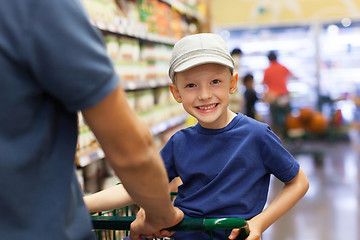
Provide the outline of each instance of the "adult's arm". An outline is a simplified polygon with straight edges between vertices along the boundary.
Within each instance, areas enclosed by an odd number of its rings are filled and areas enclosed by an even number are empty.
[[[146,216],[142,221],[135,221],[132,227],[132,235],[133,239],[137,239],[140,234],[147,235],[178,223],[183,217],[182,212],[178,209],[173,207],[170,197],[170,193],[168,185],[168,179],[163,162],[154,143],[152,136],[147,126],[140,120],[129,106],[126,99],[125,92],[119,87],[111,93],[96,105],[82,112],[87,123],[95,135],[105,152],[106,158],[132,199],[145,210]]]

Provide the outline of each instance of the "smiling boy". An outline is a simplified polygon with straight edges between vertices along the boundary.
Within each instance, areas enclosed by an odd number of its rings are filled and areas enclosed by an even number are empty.
[[[183,104],[184,109],[191,115],[197,119],[201,126],[212,129],[221,128],[225,127],[237,115],[228,109],[228,107],[230,100],[230,95],[236,91],[237,79],[237,74],[232,75],[230,69],[219,64],[209,63],[193,67],[186,71],[176,74],[176,84],[171,84],[170,89],[176,101]]]
[[[308,181],[305,174],[290,153],[283,148],[279,139],[271,130],[268,125],[257,121],[240,113],[234,113],[229,109],[230,95],[236,91],[238,77],[237,73],[233,72],[234,64],[225,42],[216,34],[205,33],[187,36],[176,43],[173,50],[169,72],[171,80],[170,89],[173,96],[178,103],[182,103],[185,110],[199,121],[196,125],[179,131],[173,135],[161,151],[161,155],[164,161],[170,181],[178,176],[182,180],[174,205],[180,208],[188,218],[212,218],[233,217],[247,219],[250,230],[250,234],[247,240],[261,240],[261,235],[267,228],[288,211],[302,198],[308,189]],[[273,201],[263,210],[266,203],[271,173],[284,183],[284,187]],[[172,237],[176,239],[209,239],[207,233],[201,232],[176,232]],[[99,204],[106,198],[101,194],[86,200],[89,210],[103,210],[106,203],[102,204],[103,208],[94,208],[92,202]],[[111,207],[122,207],[120,199],[124,196],[118,190],[116,199],[113,193],[109,195],[113,203]],[[218,229],[214,234],[214,239],[224,239],[224,231]],[[230,234],[229,239],[236,239],[239,230],[235,229]]]

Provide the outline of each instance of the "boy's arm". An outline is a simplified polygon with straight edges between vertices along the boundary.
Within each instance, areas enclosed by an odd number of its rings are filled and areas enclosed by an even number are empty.
[[[122,184],[119,184],[114,186],[98,192],[84,197],[84,201],[90,213],[91,212],[97,212],[111,210],[123,207],[128,206],[134,203],[133,201],[125,189]]]
[[[266,229],[287,212],[304,196],[307,191],[309,187],[309,183],[306,175],[300,167],[298,174],[290,181],[286,183],[284,187],[279,193],[276,197],[266,209],[262,212],[248,221],[249,226],[250,230],[250,234],[247,240],[252,240],[261,239],[261,235]],[[232,236],[238,235],[234,229],[229,238],[230,239],[236,239]]]

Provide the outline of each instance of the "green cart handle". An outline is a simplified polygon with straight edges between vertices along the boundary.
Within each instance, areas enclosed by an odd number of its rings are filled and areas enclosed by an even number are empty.
[[[239,228],[241,233],[239,235],[240,239],[245,239],[249,234],[249,228],[246,220],[238,218],[209,218],[211,219],[203,218],[184,218],[181,222],[174,226],[165,230],[174,231],[210,231],[218,229],[230,229]],[[135,216],[126,217],[120,216],[91,216],[92,221],[94,229],[119,230],[130,230],[130,224],[135,220]]]

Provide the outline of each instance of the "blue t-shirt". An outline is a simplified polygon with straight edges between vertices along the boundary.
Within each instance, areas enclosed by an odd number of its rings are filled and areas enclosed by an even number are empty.
[[[299,170],[299,165],[288,151],[284,149],[278,137],[270,130],[269,126],[239,113],[224,129],[206,129],[197,124],[196,126],[181,130],[173,135],[161,152],[169,177],[169,181],[179,176],[183,183],[178,190],[178,194],[173,204],[185,212],[185,217],[199,218],[204,217],[208,218],[231,217],[249,219],[258,214],[262,211],[266,203],[271,173],[284,182],[292,180],[297,174]],[[184,238],[178,237],[188,233],[178,232],[173,236],[177,239],[201,239],[192,236]]]
[[[74,172],[74,166],[77,138],[77,111],[93,106],[114,90],[118,85],[118,79],[108,58],[100,33],[90,24],[83,8],[78,0],[13,0],[0,2],[0,164],[0,239],[57,239],[62,240],[73,239],[94,239],[94,235],[91,231],[91,223],[88,212],[82,200],[82,194]]]

